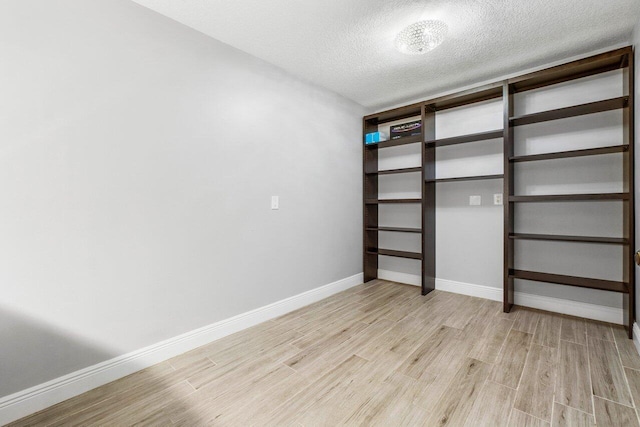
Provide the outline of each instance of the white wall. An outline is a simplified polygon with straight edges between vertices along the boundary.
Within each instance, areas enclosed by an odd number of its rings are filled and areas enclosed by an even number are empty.
[[[493,194],[502,193],[502,180],[485,180],[481,181],[436,183],[436,276],[440,279],[501,288],[503,251],[502,232],[503,222],[502,205],[493,205]],[[436,149],[436,178],[444,178],[464,176],[502,174],[503,170],[502,138],[474,143],[449,146]],[[502,129],[503,106],[501,100],[493,100],[436,113],[436,138],[444,138],[473,133]],[[469,198],[472,194],[481,196],[481,206],[469,206]]]
[[[0,3],[0,227],[0,397],[87,366],[223,319],[361,272],[361,130],[362,106],[300,80],[274,67],[126,0],[13,0]],[[280,210],[270,211],[270,195],[280,195]]]

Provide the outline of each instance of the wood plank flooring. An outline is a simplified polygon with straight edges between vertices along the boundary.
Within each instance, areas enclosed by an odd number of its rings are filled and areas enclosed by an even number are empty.
[[[18,421],[10,426],[72,426],[107,425],[324,426],[351,425],[402,426],[640,426],[640,357],[619,326],[516,307],[509,314],[501,313],[501,303],[439,291],[421,297],[419,288],[376,280],[356,287],[309,306],[225,338],[86,393]]]

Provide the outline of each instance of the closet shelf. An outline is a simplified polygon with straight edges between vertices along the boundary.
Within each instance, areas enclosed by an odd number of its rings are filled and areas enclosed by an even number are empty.
[[[521,76],[512,78],[508,81],[515,93],[526,91],[594,75],[626,67],[628,63],[628,59],[632,51],[630,47],[626,47],[587,58],[577,60],[567,64],[560,65],[544,70],[534,72]]]
[[[602,193],[580,194],[570,194],[548,195],[531,195],[509,196],[509,202],[546,202],[579,201],[615,200],[629,200],[629,193],[625,192],[626,193]]]
[[[365,199],[365,204],[400,204],[417,203],[421,203],[423,199],[419,198],[405,198],[401,199]]]
[[[419,166],[417,167],[403,168],[397,169],[381,170],[373,172],[366,172],[366,175],[380,175],[395,174],[406,173],[421,172],[423,168]]]
[[[515,156],[508,158],[512,162],[523,162],[544,160],[590,156],[624,152],[628,151],[629,147],[627,144],[622,145],[618,145],[594,148],[559,152],[530,155]]]
[[[465,181],[486,180],[503,179],[505,175],[501,174],[496,174],[494,175],[487,175],[469,176],[461,177],[445,178],[427,179],[424,181],[428,183],[435,182],[454,182]]]
[[[543,122],[595,113],[624,108],[628,106],[628,96],[621,97],[583,104],[557,109],[530,114],[512,117],[509,119],[512,126],[518,126]]]
[[[367,254],[377,255],[381,255],[401,258],[422,260],[422,254],[414,252],[402,251],[386,249],[367,249]]]
[[[449,138],[437,139],[426,141],[426,145],[429,147],[439,147],[460,144],[492,139],[503,138],[503,129],[490,131],[472,134],[463,135]]]
[[[629,245],[629,240],[625,238],[604,237],[584,236],[558,235],[544,234],[511,233],[508,237],[512,239],[529,240],[556,241],[589,243],[606,244],[625,245]]]
[[[421,112],[422,103],[417,103],[373,114],[364,117],[364,122],[371,122],[377,125],[393,121],[395,121],[422,115]]]
[[[382,231],[393,232],[414,233],[422,233],[422,230],[419,228],[394,227],[393,227],[366,227],[366,231]]]
[[[365,149],[372,149],[392,147],[397,146],[404,145],[421,142],[423,137],[420,135],[416,135],[414,136],[410,136],[397,139],[393,140],[382,141],[377,143],[365,145]]]
[[[624,282],[606,280],[573,276],[546,273],[530,271],[509,269],[509,277],[515,279],[519,279],[551,283],[572,286],[625,293],[628,293],[628,283]]]
[[[485,85],[465,90],[452,94],[447,95],[428,101],[427,106],[428,111],[435,112],[481,102],[501,98],[503,94],[503,86],[502,82],[495,82]]]

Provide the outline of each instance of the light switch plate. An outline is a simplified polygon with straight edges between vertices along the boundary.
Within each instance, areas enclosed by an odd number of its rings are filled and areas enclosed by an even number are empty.
[[[503,203],[503,195],[500,193],[498,193],[493,195],[494,205],[502,205]]]
[[[479,195],[473,195],[469,196],[469,205],[472,206],[480,206],[481,204],[481,196]]]
[[[271,209],[274,210],[278,210],[279,208],[279,196],[271,196]]]

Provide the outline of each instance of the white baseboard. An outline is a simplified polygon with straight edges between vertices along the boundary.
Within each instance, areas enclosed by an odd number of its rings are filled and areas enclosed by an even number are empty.
[[[206,344],[231,334],[282,315],[363,283],[363,274],[361,273],[311,290],[183,334],[133,352],[123,355],[5,397],[0,399],[0,425],[6,424],[87,391]]]
[[[514,297],[514,303],[517,305],[555,312],[580,317],[621,325],[623,324],[623,312],[622,308],[611,307],[551,297],[515,292]]]
[[[562,299],[519,292],[515,292],[513,302],[517,305],[555,312],[617,324],[623,324],[623,313],[622,308],[618,308],[573,301]],[[503,298],[503,289],[491,287],[484,285],[473,284],[441,279],[436,279],[436,289],[454,293],[462,294],[501,302]],[[378,278],[412,285],[421,286],[421,276],[385,270],[378,270]]]
[[[377,271],[378,278],[382,280],[386,280],[395,282],[417,286],[421,287],[421,276],[417,275],[410,274],[379,269]]]
[[[528,307],[596,320],[617,324],[623,324],[623,312],[622,308],[617,308],[545,296],[536,295],[519,292],[514,292],[514,302],[516,305]],[[440,279],[436,279],[436,289],[478,297],[498,301],[502,301],[503,297],[503,290],[499,288]]]
[[[454,293],[462,294],[502,302],[502,289],[487,286],[454,281],[436,278],[436,289]]]
[[[640,328],[637,323],[634,322],[633,327],[633,342],[638,353],[640,354]]]

